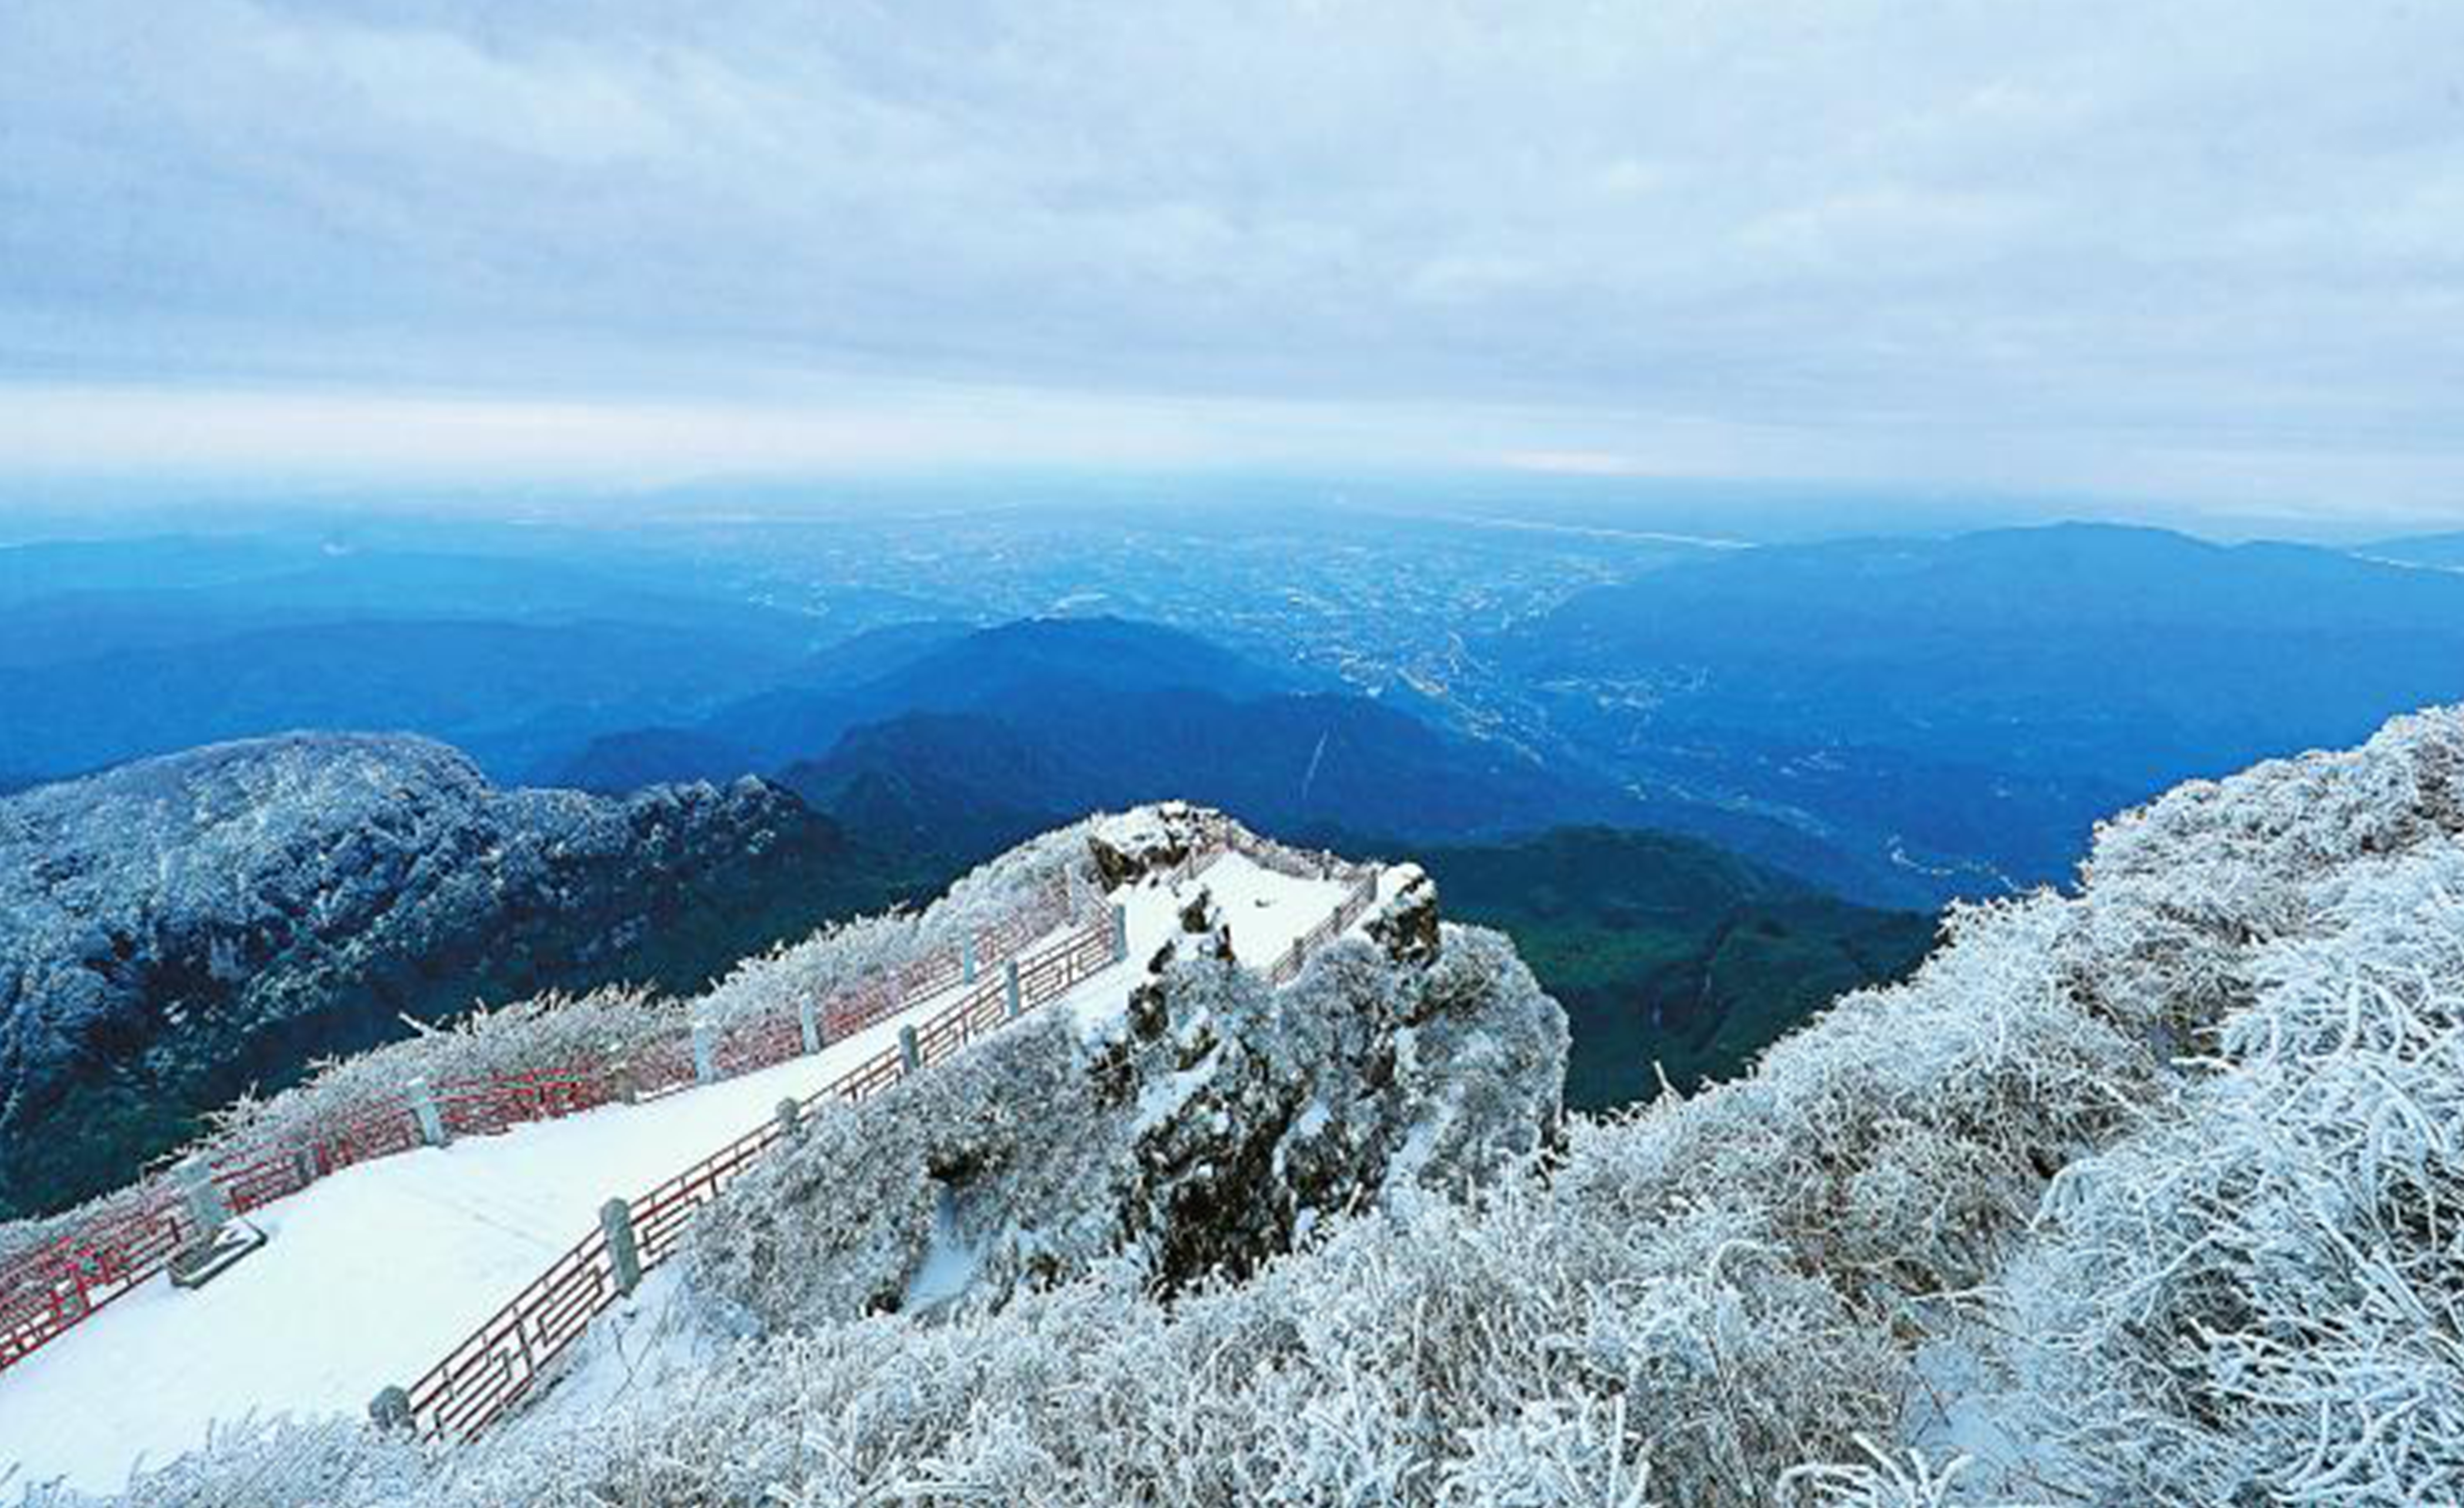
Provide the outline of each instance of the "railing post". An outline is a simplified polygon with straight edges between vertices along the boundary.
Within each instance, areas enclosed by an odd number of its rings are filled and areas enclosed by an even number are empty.
[[[807,995],[799,1001],[799,1026],[804,1054],[811,1055],[819,1052],[824,1044],[818,1004],[811,996]]]
[[[424,1078],[412,1078],[405,1086],[405,1093],[419,1126],[423,1142],[429,1147],[443,1147],[448,1145],[450,1138],[429,1085]]]
[[[640,1283],[642,1274],[638,1245],[630,1215],[629,1202],[618,1196],[607,1201],[601,1208],[600,1218],[609,1250],[614,1279],[620,1294],[630,1295]]]
[[[412,1422],[407,1391],[399,1386],[387,1386],[375,1395],[368,1407],[369,1415],[379,1429],[388,1431],[407,1428]]]
[[[1116,964],[1124,962],[1128,959],[1128,927],[1125,904],[1115,902],[1111,908],[1112,935],[1112,961]]]
[[[1023,1014],[1023,1002],[1018,963],[1014,957],[1004,961],[1005,1019],[1015,1020]]]
[[[691,1022],[692,1051],[697,1083],[705,1085],[715,1082],[717,1075],[715,1060],[715,1023],[703,1016]]]
[[[904,1075],[913,1075],[918,1072],[921,1066],[920,1053],[915,1029],[912,1024],[902,1024],[898,1029],[897,1041]]]
[[[226,1192],[212,1181],[210,1169],[202,1156],[191,1156],[176,1166],[175,1173],[186,1198],[188,1213],[200,1232],[210,1236],[233,1218]]]
[[[977,943],[972,936],[961,942],[962,983],[972,983],[978,978],[979,967]]]
[[[799,1122],[801,1111],[799,1101],[791,1096],[781,1099],[774,1112],[782,1136],[793,1133]]]

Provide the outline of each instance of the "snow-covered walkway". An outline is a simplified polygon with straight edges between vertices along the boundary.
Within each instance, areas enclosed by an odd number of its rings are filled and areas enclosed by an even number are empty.
[[[815,1055],[640,1105],[618,1105],[355,1166],[253,1214],[270,1243],[201,1291],[178,1292],[161,1275],[0,1377],[0,1475],[7,1495],[55,1477],[94,1493],[116,1491],[139,1463],[160,1463],[204,1443],[212,1423],[250,1415],[359,1413],[381,1388],[415,1379],[590,1229],[608,1197],[636,1195],[760,1123],[782,1099],[819,1090],[957,996],[957,988]],[[1228,852],[1199,882],[1215,893],[1243,961],[1265,968],[1342,902],[1342,882],[1285,877]],[[1124,892],[1130,960],[1089,976],[1054,1005],[1085,1016],[1122,1008],[1135,973],[1174,929],[1178,903],[1172,886],[1152,881]]]

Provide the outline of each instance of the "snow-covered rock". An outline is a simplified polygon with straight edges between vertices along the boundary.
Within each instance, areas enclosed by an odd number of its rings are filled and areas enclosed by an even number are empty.
[[[1463,1191],[1538,1149],[1557,1120],[1567,1035],[1562,1014],[1496,934],[1450,928],[1436,951],[1398,961],[1361,940],[1337,941],[1281,991],[1231,956],[1218,910],[1200,888],[1183,915],[1189,928],[1156,952],[1124,1012],[1030,1022],[875,1100],[822,1117],[699,1221],[690,1261],[694,1286],[777,1330],[954,1301],[1000,1302],[1019,1286],[1079,1276],[1098,1261],[1129,1257],[1167,1293],[1212,1275],[1245,1275],[1316,1225],[1404,1187]]]
[[[1151,873],[1165,872],[1185,863],[1221,836],[1221,815],[1181,801],[1156,803],[1092,820],[1084,836],[1095,869],[1108,889],[1132,883]]]
[[[1391,889],[1365,923],[1367,933],[1397,963],[1421,963],[1437,957],[1441,945],[1439,899],[1435,884],[1418,865],[1405,864],[1390,877]]]

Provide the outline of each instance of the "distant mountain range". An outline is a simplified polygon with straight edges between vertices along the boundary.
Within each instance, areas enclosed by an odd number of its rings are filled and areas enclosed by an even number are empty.
[[[2353,553],[2364,557],[2444,569],[2464,570],[2464,532],[2408,536],[2381,541],[2356,549]]]
[[[2223,547],[2159,531],[2072,525],[1925,540],[1865,540],[1741,551],[1581,594],[1485,645],[1561,754],[1682,812],[1715,804],[1788,822],[1872,867],[1882,860],[1945,894],[2058,879],[2081,852],[2094,819],[2185,778],[2230,771],[2262,758],[2359,740],[2392,713],[2464,695],[2464,576],[2391,565],[2334,551],[2274,543]]]
[[[861,833],[965,857],[988,853],[1073,811],[1177,794],[1221,804],[1266,830],[1381,832],[1420,842],[1496,839],[1578,822],[1686,833],[1875,905],[1916,907],[2066,878],[2098,819],[2182,779],[2365,734],[2390,713],[2464,693],[2464,577],[2293,545],[2213,546],[2163,531],[2077,526],[1728,551],[1587,591],[1472,645],[1462,685],[1432,697],[1369,698],[1259,666],[1177,630],[1104,619],[1036,620],[982,631],[929,623],[861,637],[803,666],[788,684],[721,705],[694,723],[612,732],[534,776],[595,789],[755,771],[776,776]],[[1500,712],[1486,739],[1453,731],[1466,695]]]
[[[1026,620],[985,629],[940,622],[903,623],[864,633],[811,657],[764,690],[717,707],[691,727],[624,731],[594,739],[567,762],[535,772],[543,781],[609,790],[638,768],[658,768],[663,778],[712,777],[753,770],[770,771],[824,756],[848,730],[914,713],[1030,713],[1056,697],[1201,688],[1231,697],[1268,696],[1302,685],[1187,633],[1107,618]]]
[[[202,539],[0,549],[0,1209],[39,1207],[99,1185],[182,1136],[198,1107],[328,1052],[490,998],[626,977],[686,985],[770,940],[896,897],[1084,812],[1174,796],[1212,803],[1276,836],[1423,858],[1458,914],[1505,926],[1576,1018],[1573,1098],[1615,1104],[1646,1087],[1655,1060],[1680,1083],[1727,1073],[1836,990],[1895,973],[1920,951],[1940,901],[2064,878],[2098,819],[2182,779],[2365,735],[2393,711],[2464,697],[2464,572],[2443,568],[2438,537],[2342,552],[2285,545],[2217,546],[2157,531],[2069,527],[1719,551],[1584,590],[1461,643],[1378,695],[1184,631],[1106,617],[1042,616],[983,627],[889,594],[832,617],[553,559]],[[470,744],[471,757],[415,737],[259,736],[293,727],[403,729]]]
[[[623,798],[493,787],[465,756],[430,741],[399,737],[304,735],[211,746],[0,799],[0,1215],[50,1209],[128,1180],[143,1161],[192,1135],[198,1114],[253,1085],[279,1087],[314,1060],[401,1037],[404,1016],[430,1020],[555,989],[630,981],[686,990],[773,942],[902,897],[909,879],[781,790],[757,782],[652,788]]]
[[[1081,812],[1177,796],[1222,807],[1256,827],[1287,832],[1327,824],[1416,837],[1525,833],[1572,820],[1609,820],[1632,804],[1610,785],[1563,779],[1506,748],[1452,735],[1370,697],[1311,688],[1309,679],[1255,664],[1184,632],[1107,618],[1034,619],[979,631],[912,627],[854,641],[844,663],[796,689],[767,692],[722,708],[693,728],[639,730],[596,739],[548,777],[586,787],[620,791],[640,778],[721,777],[755,769],[776,776],[858,833],[902,849],[978,859]]]
[[[504,778],[589,734],[698,712],[793,676],[816,648],[852,630],[836,623],[717,596],[670,593],[652,584],[536,558],[323,549],[297,538],[183,537],[0,548],[0,770],[25,779],[58,778],[206,743],[302,728],[406,730],[450,740]]]
[[[493,554],[432,548],[433,528],[382,547],[276,534],[0,548],[0,791],[204,743],[305,728],[404,730],[452,742],[497,780],[619,793],[664,781],[759,774],[782,778],[862,831],[954,856],[980,856],[1086,803],[1117,804],[1170,792],[1219,801],[1269,829],[1329,824],[1427,841],[1488,840],[1583,822],[1688,833],[1876,905],[1921,907],[2066,877],[2096,820],[2178,780],[2361,735],[2394,711],[2464,694],[2464,572],[2450,570],[2464,535],[2388,541],[2350,553],[2286,545],[2214,546],[2159,531],[2083,526],[1565,559],[1566,582],[1610,582],[1548,596],[1511,531],[1182,539],[1105,557],[1104,534],[1079,520],[1072,547],[1104,557],[1078,563],[1012,530],[991,555],[935,551],[932,572],[901,574],[894,532],[849,555],[825,533],[791,535],[839,574],[807,582],[797,560],[761,557],[771,535],[690,534],[693,555],[623,548],[621,535],[482,533]],[[1180,631],[1077,615],[982,626],[989,602],[1112,601],[1133,580],[1167,580]],[[1483,598],[1472,562],[1497,551],[1515,609]],[[981,596],[938,606],[908,592],[961,589],[974,561]],[[1272,592],[1277,547],[1303,586]],[[1306,570],[1314,549],[1344,562],[1334,575]]]

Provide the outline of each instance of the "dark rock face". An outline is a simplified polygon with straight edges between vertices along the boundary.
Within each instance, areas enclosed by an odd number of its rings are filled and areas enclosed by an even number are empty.
[[[1154,872],[1169,870],[1193,857],[1212,836],[1221,814],[1176,800],[1139,808],[1132,820],[1099,830],[1089,837],[1089,853],[1102,883],[1110,889],[1133,883]]]
[[[1435,883],[1415,865],[1394,895],[1365,926],[1370,936],[1397,963],[1426,963],[1437,957],[1441,947],[1439,895]]]
[[[187,1139],[203,1108],[294,1079],[312,1058],[367,1048],[473,1003],[635,978],[683,988],[845,905],[873,902],[836,831],[785,792],[759,782],[654,788],[621,800],[565,791],[496,790],[455,750],[409,736],[297,735],[202,748],[0,800],[0,1213],[41,1213],[129,1180],[147,1159]]]

